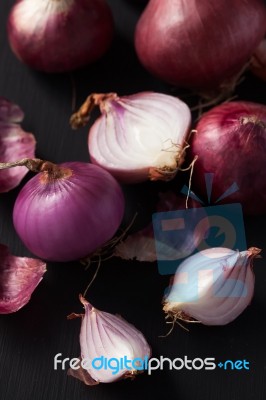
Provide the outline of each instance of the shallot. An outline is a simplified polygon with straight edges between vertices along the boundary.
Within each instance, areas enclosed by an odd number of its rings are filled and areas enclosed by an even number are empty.
[[[22,61],[31,67],[46,72],[62,72],[75,69],[95,61],[105,53],[111,42],[113,34],[113,18],[109,7],[105,0],[17,0],[10,12],[8,20],[8,37],[11,48],[16,56]]]
[[[213,108],[202,116],[196,127],[196,132],[191,139],[191,160],[197,155],[197,159],[193,173],[192,190],[204,198],[204,177],[205,173],[213,173],[212,203],[216,201],[233,183],[240,189],[227,198],[226,202],[238,202],[242,204],[243,209],[246,214],[266,214],[266,159],[265,155],[266,147],[266,106],[261,104],[240,101],[238,102],[228,102]]]
[[[81,358],[79,363],[75,368],[69,370],[69,375],[79,379],[88,385],[95,385],[102,382],[109,383],[124,378],[132,378],[138,373],[144,370],[144,362],[150,357],[151,349],[142,333],[120,316],[101,311],[92,306],[84,297],[80,296],[80,301],[84,305],[85,315],[75,314],[70,314],[69,319],[81,316],[82,320],[80,335]]]
[[[186,141],[188,136],[191,120],[191,114],[187,105],[179,99],[166,94],[151,92],[143,92],[131,95],[119,97],[116,93],[90,95],[81,107],[79,111],[73,114],[70,121],[72,128],[83,126],[87,123],[91,112],[95,105],[99,106],[102,114],[90,128],[88,139],[89,154],[92,162],[106,169],[120,181],[127,183],[141,182],[149,179],[154,180],[169,180],[173,178],[184,161],[185,151],[187,145]]]
[[[245,251],[240,252],[226,248],[210,248],[197,253],[183,261],[176,271],[172,284],[167,294],[164,299],[164,304],[163,308],[167,315],[175,320],[180,320],[188,322],[196,321],[206,325],[224,325],[229,323],[239,316],[251,302],[254,291],[254,284],[255,280],[253,270],[253,259],[258,256],[261,250],[257,248],[253,247]]]
[[[199,89],[216,89],[220,86],[227,86],[234,76],[239,74],[252,55],[256,47],[265,35],[266,29],[266,8],[263,0],[231,0],[229,4],[226,0],[217,0],[213,1],[207,0],[150,0],[137,25],[135,36],[135,45],[138,56],[143,65],[156,76],[174,85]]]
[[[84,258],[98,249],[114,235],[120,224],[124,213],[124,198],[121,188],[114,178],[106,171],[95,165],[83,162],[70,162],[57,165],[50,162],[37,159],[25,159],[14,163],[0,164],[0,168],[8,168],[19,165],[26,166],[31,170],[39,173],[29,180],[19,193],[14,206],[13,215],[13,220],[16,231],[28,249],[39,257],[47,260],[58,261],[69,261]]]

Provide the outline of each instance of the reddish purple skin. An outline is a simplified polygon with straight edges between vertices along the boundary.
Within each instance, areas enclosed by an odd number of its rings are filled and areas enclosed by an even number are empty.
[[[102,56],[107,50],[112,40],[113,34],[113,18],[109,7],[104,0],[75,0],[67,12],[51,16],[48,24],[46,25],[45,34],[42,41],[37,41],[34,35],[27,36],[22,34],[14,22],[13,14],[17,4],[25,0],[18,0],[11,10],[9,17],[7,26],[10,45],[13,51],[18,58],[26,64],[35,69],[50,73],[55,73],[73,70],[93,62]]]
[[[19,106],[0,96],[0,162],[7,162],[16,161],[25,158],[35,158],[35,147],[36,143],[35,138],[32,134],[25,132],[21,127],[19,123],[24,119],[24,114]],[[0,170],[0,193],[7,192],[18,186],[28,171],[26,168],[17,167],[10,169]]]
[[[138,56],[143,65],[152,73],[163,80],[178,86],[202,89],[217,88],[222,82],[238,73],[251,56],[254,50],[266,32],[266,8],[262,0],[232,0],[228,3],[224,0],[150,0],[137,25],[135,35],[135,45]]]
[[[33,292],[41,280],[46,270],[46,265],[43,261],[35,259],[23,257],[17,257],[10,254],[8,248],[0,243],[0,314],[9,314],[17,311],[28,303]]]
[[[196,128],[197,132],[194,136],[191,145],[191,159],[197,155],[198,159],[195,164],[192,189],[197,195],[206,199],[206,187],[204,177],[204,173],[213,173],[214,177],[212,193],[212,201],[216,201],[234,182],[238,185],[239,189],[235,194],[231,195],[224,200],[225,203],[238,202],[242,204],[244,212],[251,215],[259,215],[266,214],[266,106],[248,102],[229,102],[216,107],[205,114],[200,120]],[[243,119],[247,118],[252,116],[257,116],[260,122],[256,124],[251,121],[243,125]]]
[[[68,162],[59,166],[72,169],[72,176],[65,178],[54,179],[50,182],[42,183],[43,174],[39,173],[26,184],[20,192],[16,200],[13,213],[13,220],[16,231],[28,249],[34,254],[44,259],[54,261],[66,261],[77,260],[89,255],[113,237],[121,222],[124,212],[124,198],[121,188],[114,178],[106,171],[99,167],[92,164],[79,162]]]

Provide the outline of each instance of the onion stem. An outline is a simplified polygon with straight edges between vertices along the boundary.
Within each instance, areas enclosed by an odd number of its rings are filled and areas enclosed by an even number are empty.
[[[0,170],[7,169],[19,166],[24,166],[33,172],[38,172],[43,171],[42,166],[43,168],[44,163],[49,163],[46,161],[44,161],[40,159],[33,159],[25,158],[17,161],[5,163],[0,163]],[[48,164],[55,165],[51,163],[50,163]]]
[[[35,159],[25,158],[20,160],[12,162],[4,163],[0,163],[0,170],[7,169],[20,166],[23,166],[27,168],[32,172],[38,173],[43,172],[47,175],[41,180],[45,183],[50,180],[59,179],[73,175],[71,169],[60,167],[52,162],[34,158]]]
[[[88,122],[90,118],[90,115],[92,111],[96,106],[100,106],[103,101],[115,99],[117,98],[117,94],[112,92],[110,93],[100,94],[94,93],[88,96],[84,103],[82,105],[76,113],[72,114],[72,115],[70,119],[70,124],[72,129],[77,129],[85,126]]]

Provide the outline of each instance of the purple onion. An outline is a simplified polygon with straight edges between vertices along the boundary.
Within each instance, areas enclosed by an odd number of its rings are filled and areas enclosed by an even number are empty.
[[[224,103],[211,109],[203,115],[196,126],[196,132],[191,141],[191,161],[196,155],[198,158],[193,173],[192,190],[204,199],[205,191],[205,174],[210,173],[214,174],[212,190],[212,202],[216,201],[231,185],[236,184],[239,190],[227,197],[223,202],[240,202],[245,213],[251,215],[261,215],[266,213],[266,183],[265,179],[266,161],[265,155],[266,147],[266,105],[243,101]]]
[[[47,260],[58,261],[67,261],[76,260],[87,256],[103,245],[114,235],[120,224],[124,213],[124,199],[122,191],[118,183],[108,172],[99,167],[92,164],[80,162],[69,162],[57,166],[48,162],[42,162],[41,173],[35,176],[23,187],[16,200],[13,215],[13,220],[16,231],[28,249],[39,257]]]
[[[205,90],[212,89],[224,89],[224,85],[229,83],[241,71],[264,36],[266,27],[266,8],[263,0],[233,0],[229,1],[219,0],[212,1],[208,0],[150,0],[147,5],[137,24],[135,34],[135,46],[137,54],[142,64],[153,74],[161,79],[174,85],[195,89]]]

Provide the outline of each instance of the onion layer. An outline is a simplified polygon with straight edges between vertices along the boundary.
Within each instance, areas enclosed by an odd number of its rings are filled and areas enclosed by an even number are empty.
[[[24,257],[17,257],[10,254],[7,247],[1,244],[0,245],[0,314],[6,314],[15,312],[28,303],[33,292],[42,279],[43,275],[46,271],[46,264],[40,260]]]
[[[239,189],[237,192],[227,197],[226,202],[241,202],[245,214],[266,214],[266,159],[265,155],[266,149],[266,106],[259,104],[248,102],[228,102],[212,109],[203,115],[196,127],[197,132],[194,136],[191,145],[191,158],[198,156],[193,173],[193,181],[192,188],[195,193],[204,197],[205,194],[204,173],[214,173],[212,196],[212,201],[216,201],[232,184],[236,183]]]
[[[208,0],[150,0],[137,25],[135,37],[135,47],[140,60],[147,69],[155,75],[172,84],[189,88],[206,89],[215,89],[240,71],[251,56],[255,48],[263,37],[266,30],[266,8],[262,0],[231,0],[229,5],[227,1],[221,0],[212,1]]]

